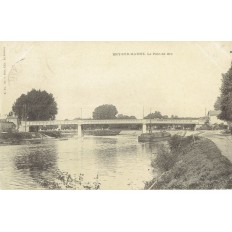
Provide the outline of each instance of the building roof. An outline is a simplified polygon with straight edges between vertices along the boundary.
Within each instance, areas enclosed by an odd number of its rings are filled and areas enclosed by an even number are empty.
[[[208,116],[217,116],[222,112],[219,110],[212,110],[208,112]]]
[[[11,115],[13,116],[7,116],[7,119],[18,119],[18,117],[16,116]]]

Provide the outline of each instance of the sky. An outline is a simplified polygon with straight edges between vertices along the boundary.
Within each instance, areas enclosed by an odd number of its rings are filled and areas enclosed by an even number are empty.
[[[4,115],[10,111],[13,103],[22,93],[26,93],[33,88],[44,90],[53,94],[58,105],[58,112],[57,119],[73,119],[81,116],[87,118],[92,117],[92,113],[95,107],[104,104],[112,104],[116,106],[120,114],[133,115],[140,119],[151,111],[158,111],[169,116],[173,114],[182,117],[200,117],[205,115],[205,111],[212,110],[215,101],[220,91],[222,73],[226,73],[231,65],[232,57],[232,42],[0,42],[0,49],[1,66],[0,67],[1,97],[0,114]],[[6,95],[3,94],[4,82],[4,68],[6,72]],[[3,52],[5,48],[5,60],[3,60]],[[5,61],[6,68],[2,67]]]

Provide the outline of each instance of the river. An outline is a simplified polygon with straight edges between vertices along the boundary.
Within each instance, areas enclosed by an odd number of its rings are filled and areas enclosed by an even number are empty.
[[[47,187],[40,184],[46,181],[51,181],[54,176],[50,174],[57,170],[70,174],[73,177],[79,177],[81,175],[86,182],[93,182],[97,178],[100,185],[100,189],[143,189],[146,181],[150,181],[154,176],[154,171],[151,165],[151,160],[156,156],[156,145],[138,143],[137,140],[138,133],[123,133],[117,136],[101,137],[87,136],[80,138],[74,137],[67,140],[45,140],[40,144],[2,146],[0,146],[0,189],[47,189]]]

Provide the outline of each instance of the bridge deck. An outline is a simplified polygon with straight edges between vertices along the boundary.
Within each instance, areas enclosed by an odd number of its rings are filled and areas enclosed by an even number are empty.
[[[82,119],[84,120],[61,120],[41,121],[27,121],[26,124],[28,126],[37,126],[56,125],[75,125],[73,124],[80,125],[105,125],[124,124],[142,124],[163,124],[182,125],[195,125],[199,124],[199,120],[191,120],[173,119],[175,120],[169,119],[151,119],[153,120],[147,119],[123,119],[103,120],[86,120]],[[26,122],[22,122],[23,125]]]

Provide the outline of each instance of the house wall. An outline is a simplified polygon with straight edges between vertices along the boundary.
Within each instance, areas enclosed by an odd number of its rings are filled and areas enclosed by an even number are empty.
[[[14,123],[10,122],[0,122],[0,132],[11,132],[16,129],[14,128],[16,127]]]
[[[5,120],[7,120],[7,122],[11,122],[15,124],[17,130],[19,127],[19,121],[17,117],[9,117]]]
[[[210,116],[209,118],[209,122],[211,125],[216,124],[222,124],[226,125],[227,123],[224,121],[217,118],[217,116]]]

